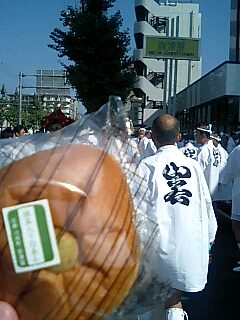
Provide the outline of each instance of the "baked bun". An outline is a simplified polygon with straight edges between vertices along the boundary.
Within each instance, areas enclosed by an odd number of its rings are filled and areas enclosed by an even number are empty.
[[[133,205],[131,195],[123,173],[117,162],[108,154],[97,148],[84,145],[71,145],[40,152],[24,159],[18,161],[0,170],[0,209],[23,203],[44,199],[48,200],[57,237],[62,265],[41,270],[17,274],[15,273],[6,236],[2,215],[0,219],[0,273],[1,277],[0,286],[0,299],[10,303],[16,308],[21,320],[59,320],[100,319],[109,314],[121,304],[131,289],[136,279],[140,262],[140,245],[132,219],[133,213]]]

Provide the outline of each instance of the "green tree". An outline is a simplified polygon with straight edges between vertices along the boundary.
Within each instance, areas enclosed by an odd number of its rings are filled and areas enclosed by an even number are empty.
[[[4,99],[6,95],[6,91],[5,86],[3,83],[1,89],[0,93],[2,98]]]
[[[43,108],[42,102],[40,101],[37,95],[34,95],[33,104],[28,109],[28,114],[29,116],[28,121],[28,125],[32,125],[31,126],[33,130],[34,131],[38,130],[41,126],[41,123],[42,119],[48,115],[49,115],[50,111]]]
[[[19,121],[19,96],[17,92],[15,92],[14,96],[10,98],[8,102],[7,107],[5,110],[5,118],[10,125],[10,126],[14,126],[13,127],[17,125]]]
[[[79,8],[68,7],[67,11],[62,11],[60,20],[67,29],[66,32],[56,28],[49,36],[55,43],[48,46],[57,51],[60,58],[67,57],[70,64],[62,63],[66,70],[70,83],[76,90],[77,97],[79,98],[89,112],[97,110],[100,106],[108,101],[109,95],[119,95],[124,101],[132,90],[134,75],[131,67],[132,59],[128,56],[130,41],[129,30],[121,31],[122,25],[122,18],[119,10],[113,16],[108,16],[108,10],[112,7],[116,0],[82,0],[80,4]]]

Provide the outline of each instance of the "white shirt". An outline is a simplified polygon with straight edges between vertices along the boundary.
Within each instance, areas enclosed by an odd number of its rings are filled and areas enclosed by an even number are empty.
[[[141,160],[147,157],[154,155],[157,151],[157,149],[152,139],[148,139],[147,143],[144,146],[144,148],[140,148],[142,147],[141,145],[141,141],[139,147],[139,152],[141,155]]]
[[[237,145],[238,141],[238,140],[236,141],[230,136],[228,140],[227,147],[227,152],[230,154]]]
[[[157,250],[156,254],[158,261],[159,273],[162,278],[170,281],[172,287],[183,291],[194,292],[201,291],[204,287],[207,281],[209,243],[214,241],[217,225],[207,185],[201,169],[196,161],[190,158],[186,158],[176,146],[169,145],[160,148],[156,154],[141,161],[140,164],[140,170],[147,180],[149,193],[146,211],[152,220],[155,220],[158,226],[158,233],[155,238],[157,242]]]
[[[209,189],[212,200],[213,201],[214,201],[217,193],[219,180],[219,175],[221,159],[219,150],[215,147],[214,146],[211,140],[210,140],[200,148],[200,151],[198,155],[197,160],[200,165],[202,169]]]
[[[229,182],[233,182],[232,193],[232,219],[240,221],[240,145],[239,145],[231,152],[228,158],[227,165],[227,179]]]
[[[143,159],[147,157],[147,155],[146,151],[149,140],[145,135],[140,141],[138,145],[140,155],[141,159]]]
[[[195,159],[197,158],[198,150],[198,148],[194,146],[191,142],[187,142],[185,146],[178,149],[187,157],[191,157],[189,158]]]
[[[226,150],[222,147],[220,143],[219,143],[217,148],[218,148],[220,154],[221,162],[219,168],[219,181],[217,193],[214,200],[231,200],[232,198],[232,183],[227,181],[227,176],[226,174],[228,154]]]

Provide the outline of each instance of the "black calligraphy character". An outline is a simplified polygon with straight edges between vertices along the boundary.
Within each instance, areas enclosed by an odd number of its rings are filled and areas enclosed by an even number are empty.
[[[220,153],[219,153],[218,149],[213,149],[213,153],[214,161],[213,166],[219,167],[217,166],[219,165],[221,161],[220,157]]]
[[[163,172],[163,175],[166,180],[168,180],[167,185],[171,188],[171,192],[170,192],[164,196],[165,203],[166,202],[171,201],[169,202],[173,205],[176,203],[180,203],[184,205],[188,206],[190,202],[188,198],[192,197],[192,193],[188,190],[186,189],[182,189],[180,188],[188,183],[183,179],[191,178],[191,173],[190,169],[184,166],[182,166],[178,167],[174,162],[170,162],[170,166],[168,165],[167,164]],[[172,169],[170,167],[171,165]]]
[[[195,158],[196,156],[196,150],[195,149],[187,148],[186,148],[184,152],[184,155],[191,158]]]

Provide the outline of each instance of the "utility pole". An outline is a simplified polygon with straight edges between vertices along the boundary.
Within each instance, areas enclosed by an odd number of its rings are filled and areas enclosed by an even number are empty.
[[[19,74],[19,121],[18,121],[21,126],[22,122],[22,91],[23,83],[22,78],[23,80],[23,74],[21,71]]]
[[[23,92],[22,94],[24,88],[32,89],[30,88],[39,89],[62,89],[62,90],[66,89],[67,79],[66,71],[64,71],[64,74],[46,74],[48,75],[42,74],[26,74],[20,71],[18,75],[19,79],[19,118],[18,122],[21,126],[22,122],[22,110]],[[31,86],[27,86],[23,85],[23,77],[38,77],[40,76],[50,78],[63,78],[64,80],[64,85],[62,86],[36,86],[38,85]]]

